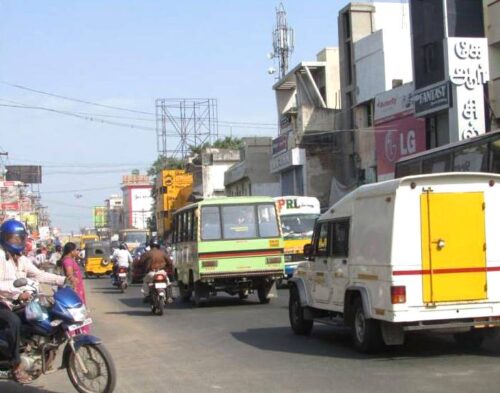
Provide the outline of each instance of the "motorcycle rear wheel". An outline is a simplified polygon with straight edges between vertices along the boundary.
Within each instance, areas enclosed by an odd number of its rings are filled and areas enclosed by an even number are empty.
[[[88,371],[86,374],[81,369],[74,353],[71,352],[68,360],[67,371],[70,381],[77,391],[81,393],[112,393],[115,389],[117,377],[115,366],[111,356],[105,347],[101,344],[83,344],[77,351]]]

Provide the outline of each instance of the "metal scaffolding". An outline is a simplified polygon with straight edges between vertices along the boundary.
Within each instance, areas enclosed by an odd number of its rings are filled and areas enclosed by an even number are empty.
[[[211,143],[218,138],[218,122],[217,99],[172,99],[158,98],[155,103],[156,105],[156,120],[157,148],[159,156],[167,157],[186,158],[190,150],[190,146],[197,147],[207,143]]]

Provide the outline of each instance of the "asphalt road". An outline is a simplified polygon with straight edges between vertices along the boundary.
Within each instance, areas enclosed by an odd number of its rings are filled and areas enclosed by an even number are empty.
[[[288,294],[286,290],[279,290],[279,298],[266,305],[259,305],[255,294],[244,301],[222,295],[200,308],[180,303],[171,304],[163,316],[153,316],[140,299],[139,286],[133,286],[123,295],[111,287],[108,279],[86,280],[88,299],[95,323],[92,333],[102,338],[114,357],[118,374],[117,392],[258,392],[361,392],[365,393],[398,392],[481,392],[496,393],[500,391],[500,339],[486,342],[483,349],[470,351],[459,348],[449,336],[421,335],[409,336],[406,346],[388,349],[381,353],[369,356],[359,354],[351,348],[349,332],[316,324],[311,337],[294,336],[289,327],[287,309]],[[15,384],[0,382],[0,392],[74,392],[65,373],[65,369],[54,374],[42,377],[30,388],[17,388]]]

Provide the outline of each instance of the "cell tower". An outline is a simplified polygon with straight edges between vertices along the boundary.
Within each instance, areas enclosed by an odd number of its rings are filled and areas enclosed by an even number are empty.
[[[279,65],[279,79],[283,78],[286,74],[288,70],[289,57],[290,57],[294,49],[294,32],[292,28],[287,25],[287,15],[282,2],[279,6],[276,9],[276,26],[273,32],[273,51],[270,55],[270,58],[277,58]]]
[[[159,98],[155,100],[156,108],[156,122],[157,144],[158,154],[164,157],[174,157],[183,159],[188,156],[191,146],[197,147],[207,142],[211,143],[218,138],[218,124],[217,99],[171,99]]]

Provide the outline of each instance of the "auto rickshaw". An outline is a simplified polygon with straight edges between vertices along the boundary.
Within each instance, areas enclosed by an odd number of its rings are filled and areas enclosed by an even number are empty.
[[[113,268],[113,264],[111,260],[111,249],[109,241],[90,241],[86,243],[85,250],[85,277],[108,275],[112,273]]]

